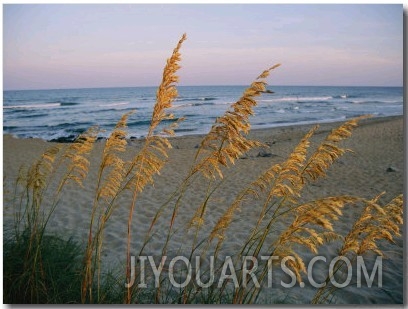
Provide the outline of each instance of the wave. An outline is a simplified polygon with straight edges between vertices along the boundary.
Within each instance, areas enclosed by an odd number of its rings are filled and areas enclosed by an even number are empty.
[[[179,102],[188,101],[213,101],[218,99],[214,97],[200,97],[198,98],[178,98],[174,101],[181,101]]]
[[[128,123],[128,127],[147,126],[145,125],[149,126],[151,124],[151,120],[149,119],[145,119],[147,120],[138,120],[131,122]],[[172,123],[178,121],[180,118],[175,117],[174,119],[165,119],[160,122],[163,124],[168,123]]]
[[[49,115],[50,114],[44,113],[40,113],[42,114],[31,114],[25,115],[21,115],[17,118],[34,118],[45,117]]]
[[[261,102],[291,102],[295,101],[295,102],[314,101],[325,101],[333,99],[333,97],[331,96],[325,96],[309,97],[305,97],[293,96],[291,97],[280,98],[268,99],[262,99],[258,101]]]
[[[362,99],[360,100],[354,100],[346,101],[346,103],[353,104],[382,104],[385,106],[391,106],[394,104],[402,105],[404,101],[400,100],[376,100]]]
[[[3,130],[7,132],[7,131],[12,130],[20,129],[20,127],[18,126],[3,126]]]
[[[375,100],[365,100],[361,99],[363,100],[357,100],[347,101],[347,103],[356,104],[381,104],[386,103],[387,105],[387,102]]]
[[[62,129],[69,129],[69,131],[74,132],[82,132],[85,128],[85,130],[94,125],[94,123],[88,122],[64,122],[66,123],[55,124],[57,125],[52,125],[36,126],[39,128],[43,127],[44,128],[55,130]]]
[[[192,103],[191,106],[198,106],[213,105],[219,105],[221,104],[211,103]]]
[[[87,110],[81,111],[81,114],[88,114],[92,115],[99,114],[104,114],[108,112],[119,113],[125,113],[129,111],[136,111],[136,113],[137,113],[143,110],[147,110],[147,108],[145,107],[129,107],[125,108],[111,108],[103,109],[91,110]],[[117,114],[119,115],[117,119],[119,120],[121,115],[122,114]]]
[[[210,106],[225,105],[229,105],[233,103],[229,102],[203,102],[201,103],[190,103],[175,105],[171,108],[175,109],[184,107],[188,107],[205,106]]]
[[[75,102],[49,102],[51,103],[33,104],[19,105],[3,106],[4,109],[12,109],[21,110],[38,109],[42,109],[59,107],[64,106],[71,106],[78,105],[81,103]]]
[[[52,108],[61,106],[61,103],[47,103],[43,104],[39,104],[21,105],[7,106],[3,106],[4,109],[39,109]]]
[[[402,100],[382,100],[378,102],[389,104],[387,103],[393,104],[397,104],[395,103],[401,104],[403,103]]]
[[[211,105],[216,105],[213,103],[189,103],[185,104],[181,104],[172,106],[172,109],[174,109],[186,107],[200,106]]]
[[[338,99],[343,99],[352,98],[356,96],[344,94],[342,95],[336,95],[331,98]]]
[[[133,127],[137,126],[150,125],[151,121],[149,120],[140,120],[138,121],[129,122],[128,124],[128,127]]]
[[[352,101],[348,101],[345,103],[358,104],[363,104],[368,102],[364,100],[354,100]]]
[[[81,103],[75,102],[57,102],[60,103],[61,106],[71,106],[78,105]]]
[[[128,102],[113,102],[115,103],[99,104],[98,107],[109,107],[120,106],[127,105],[130,103]]]

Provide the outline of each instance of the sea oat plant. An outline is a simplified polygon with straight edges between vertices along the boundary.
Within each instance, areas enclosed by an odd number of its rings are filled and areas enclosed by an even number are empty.
[[[174,120],[174,115],[167,112],[177,95],[175,84],[178,80],[176,73],[179,68],[180,54],[179,50],[186,39],[185,33],[175,48],[164,69],[162,81],[157,91],[156,100],[148,133],[142,148],[130,162],[125,162],[116,154],[126,152],[126,124],[129,113],[123,116],[106,142],[101,163],[98,174],[98,182],[92,210],[86,254],[82,287],[82,303],[88,299],[92,303],[92,291],[95,268],[98,269],[97,277],[98,297],[99,301],[100,271],[100,261],[103,233],[106,223],[117,205],[116,200],[123,191],[127,190],[132,192],[132,199],[130,205],[127,227],[127,261],[126,278],[130,282],[130,252],[132,220],[138,196],[148,184],[154,182],[153,176],[160,173],[166,161],[167,156],[167,149],[172,147],[167,137],[174,135],[174,129],[182,119],[182,118],[161,129],[159,133],[155,132],[163,120]],[[107,204],[100,214],[95,236],[93,236],[93,224],[97,210],[101,207],[101,199]],[[128,287],[125,299],[126,304],[130,302],[132,290]],[[103,181],[103,175],[106,169],[111,170]]]

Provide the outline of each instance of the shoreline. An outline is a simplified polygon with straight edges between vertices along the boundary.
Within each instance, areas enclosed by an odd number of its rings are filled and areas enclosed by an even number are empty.
[[[349,120],[355,118],[353,117],[349,118],[345,118],[344,120],[339,120],[320,122],[316,122],[293,124],[287,124],[280,126],[275,126],[260,128],[255,128],[250,130],[249,136],[254,134],[256,135],[264,131],[277,130],[283,130],[302,127],[311,127],[318,124],[320,128],[324,128],[332,126],[334,127]],[[36,137],[18,137],[11,133],[3,133],[3,137],[10,137],[15,139],[28,140],[37,140],[49,143],[55,143],[68,144],[73,142],[72,136],[66,137],[60,137],[56,139],[48,140]],[[369,121],[371,123],[386,122],[395,119],[403,118],[405,115],[395,115],[389,116],[374,117],[366,119],[360,121],[360,126],[366,123],[364,121]],[[182,138],[200,138],[204,137],[207,133],[197,133],[178,135],[176,130],[176,135],[168,138],[171,140]],[[127,138],[127,142],[134,141],[142,141],[146,138],[144,136],[138,137],[131,136]],[[108,138],[105,137],[98,137],[96,142],[104,141]]]

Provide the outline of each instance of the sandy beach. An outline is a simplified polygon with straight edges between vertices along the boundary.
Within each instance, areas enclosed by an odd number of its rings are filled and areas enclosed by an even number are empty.
[[[345,154],[329,169],[327,177],[319,180],[305,188],[301,199],[306,201],[326,196],[349,195],[371,198],[386,190],[381,202],[384,204],[403,192],[404,176],[403,116],[363,120],[350,138],[341,145],[354,151]],[[225,180],[208,205],[202,235],[207,235],[238,192],[273,164],[284,161],[312,125],[302,125],[292,127],[285,127],[255,130],[251,132],[251,137],[268,144],[270,148],[263,150],[252,150],[245,156],[238,160],[234,166],[225,172]],[[160,175],[156,176],[154,186],[148,186],[141,195],[136,207],[134,217],[132,246],[135,254],[139,251],[143,238],[157,209],[175,189],[187,173],[202,136],[183,136],[170,139],[173,147],[169,152],[169,160]],[[104,141],[97,141],[91,156],[92,162],[89,174],[84,184],[85,189],[67,188],[48,226],[48,232],[57,232],[68,237],[72,236],[84,243],[87,236],[94,186]],[[403,299],[403,239],[398,237],[394,246],[384,242],[381,247],[387,257],[383,265],[383,288],[344,289],[336,294],[335,303],[401,303]],[[52,143],[37,139],[20,139],[7,135],[3,135],[3,159],[5,190],[12,190],[12,183],[16,179],[20,165],[31,163],[43,153]],[[126,225],[128,214],[128,198],[124,196],[119,200],[121,204],[112,216],[107,225],[104,243],[106,247],[103,252],[105,261],[108,265],[123,264],[126,256]],[[205,196],[205,182],[196,181],[187,192],[176,220],[176,233],[173,238],[169,254],[174,254],[184,242],[188,248],[189,238],[184,228]],[[249,207],[241,207],[227,233],[222,254],[232,254],[238,250],[255,222],[258,204],[255,200]],[[291,289],[278,288],[272,293],[265,293],[260,302],[272,302],[285,297],[289,302],[306,303],[312,298],[316,290],[312,287],[301,288],[297,286]],[[158,228],[152,240],[146,248],[146,254],[160,254],[170,216],[170,210],[165,210],[158,223]],[[335,230],[345,235],[362,209],[349,207],[345,209],[343,217],[335,225]],[[323,123],[313,138],[311,149],[333,128],[341,123]],[[131,140],[124,158],[129,159],[141,148],[142,140]],[[13,210],[5,198],[3,208],[4,226],[13,222]],[[336,254],[334,246],[323,246],[320,251],[324,255],[332,256]],[[305,260],[312,258],[314,254],[304,251]]]

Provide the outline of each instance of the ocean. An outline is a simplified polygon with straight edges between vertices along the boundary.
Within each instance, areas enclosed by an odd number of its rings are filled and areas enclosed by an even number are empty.
[[[105,131],[100,133],[101,137],[107,137],[124,112],[135,110],[128,120],[129,137],[141,137],[146,136],[155,101],[156,87],[133,87],[129,88],[109,88],[3,91],[3,132],[19,137],[30,138],[39,138],[50,141],[72,141],[76,136],[92,126],[96,125]],[[274,94],[264,94],[257,100],[258,104],[255,108],[255,114],[251,119],[252,129],[302,124],[341,121],[364,114],[371,114],[375,117],[403,115],[403,87],[331,87],[309,86],[267,86]],[[186,117],[176,131],[176,135],[200,134],[208,132],[217,117],[221,116],[228,108],[230,104],[238,100],[246,86],[178,86],[179,96],[173,104],[172,112],[177,117]]]

